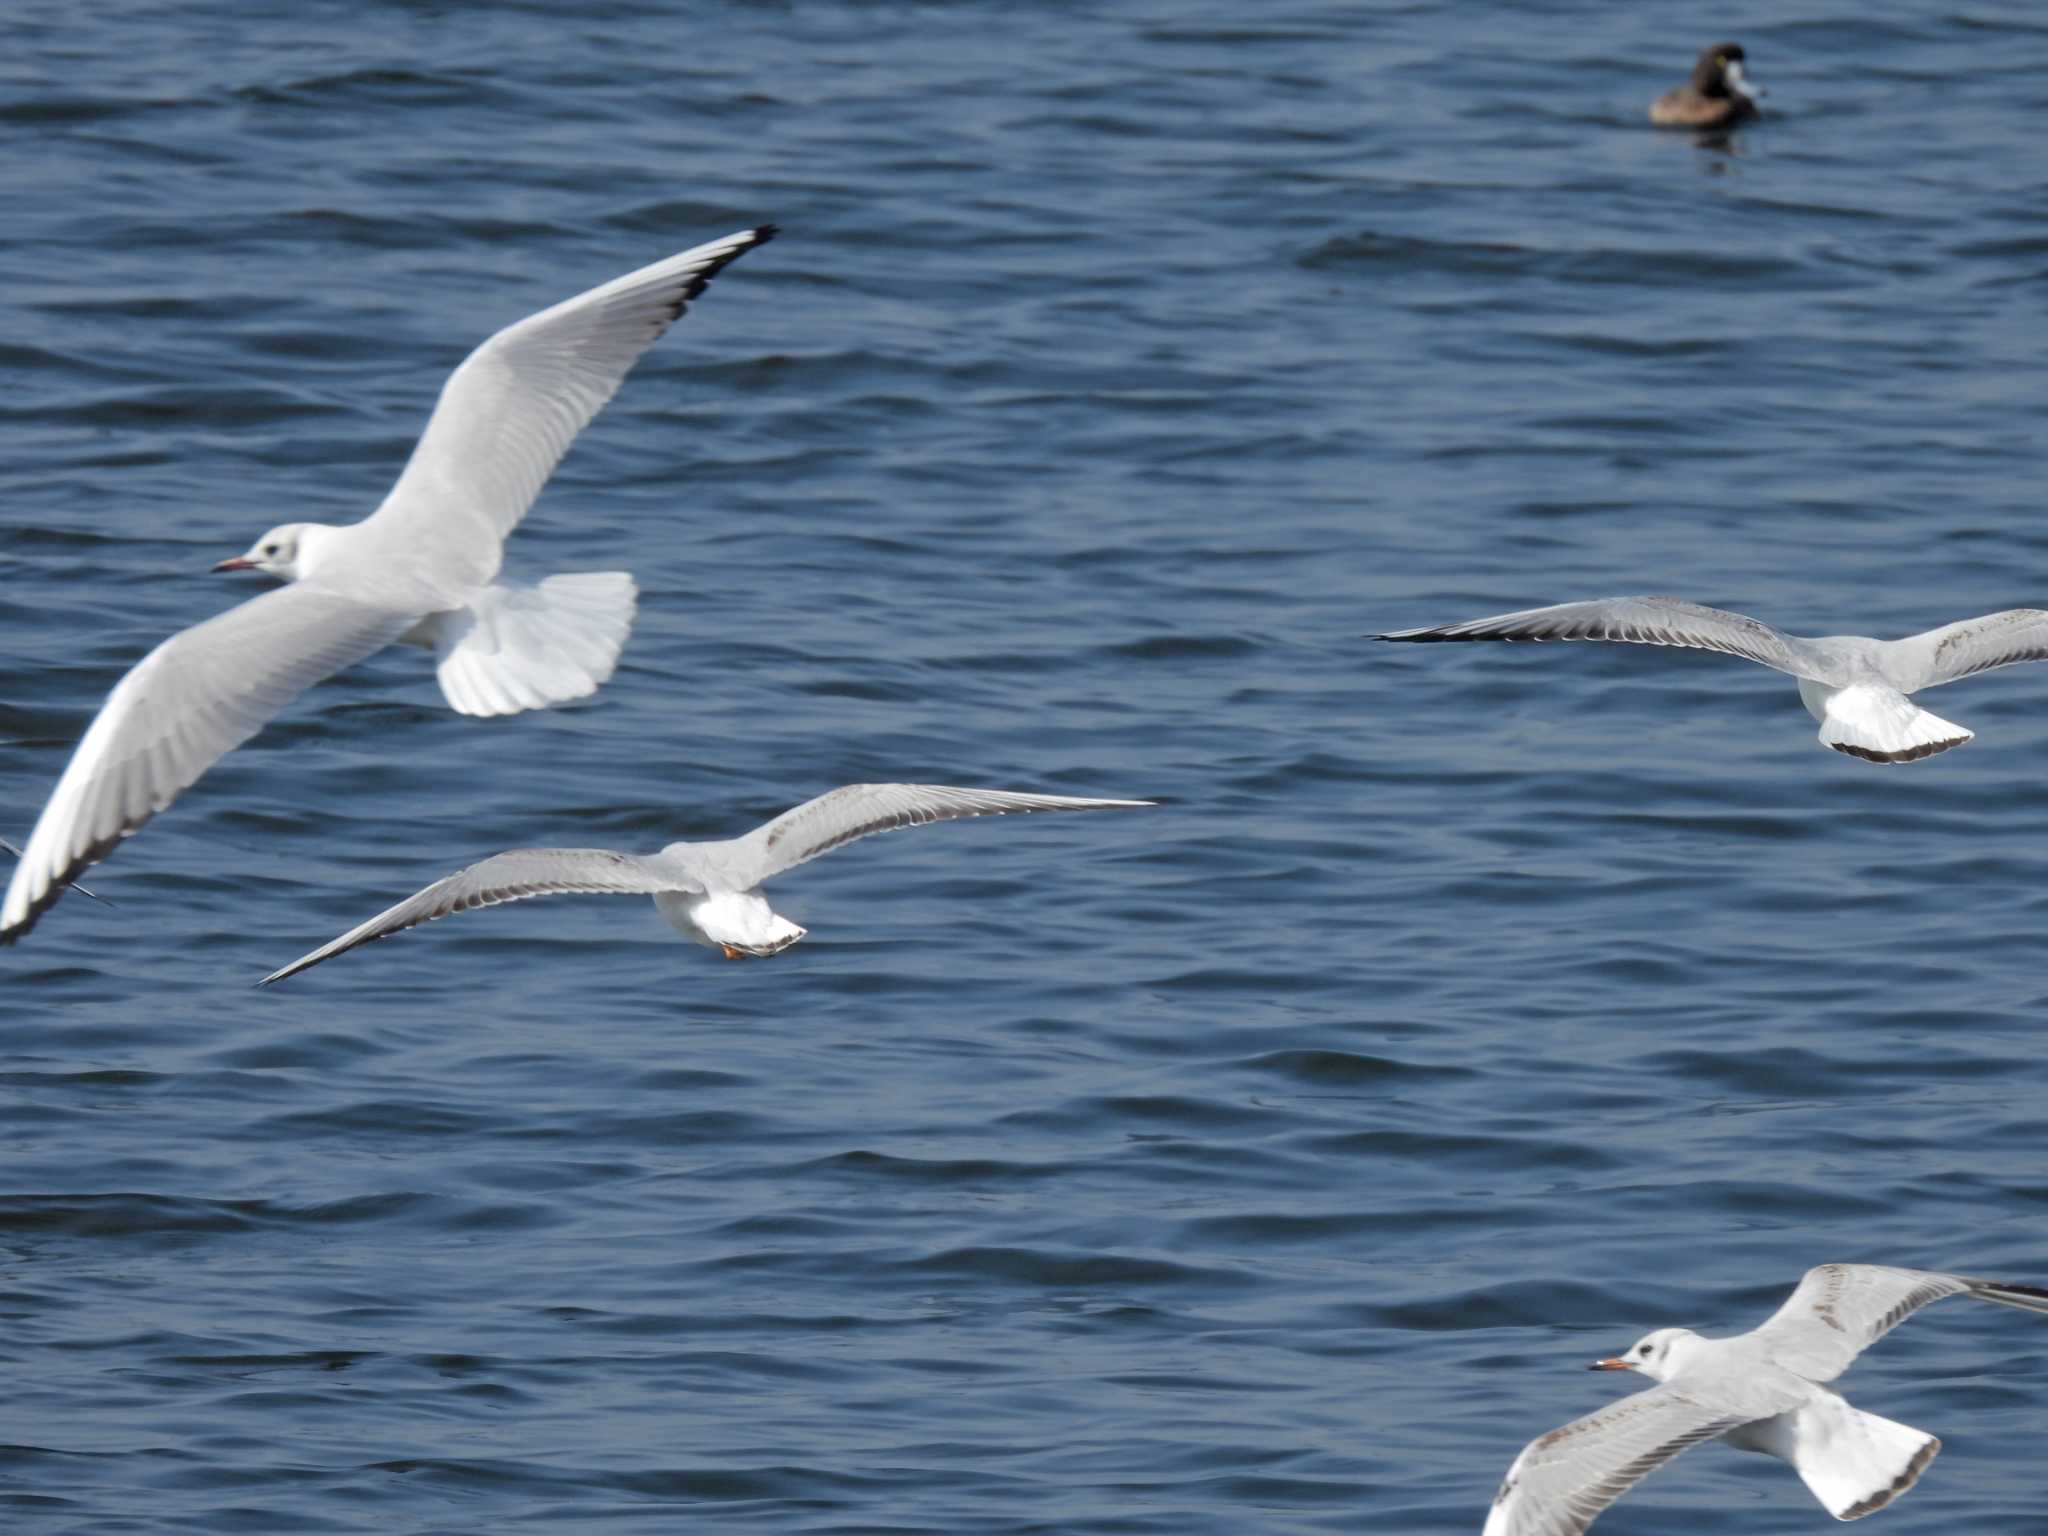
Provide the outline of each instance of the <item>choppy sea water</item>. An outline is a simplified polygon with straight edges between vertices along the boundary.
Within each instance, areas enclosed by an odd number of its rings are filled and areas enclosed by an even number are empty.
[[[666,252],[772,217],[785,234],[725,274],[586,434],[510,547],[515,573],[630,567],[642,612],[620,676],[585,706],[489,724],[450,715],[419,652],[390,652],[311,693],[118,853],[0,964],[0,1499],[9,1529],[48,1531],[1472,1532],[1520,1444],[1614,1394],[1578,1367],[1658,1324],[1749,1327],[1810,1263],[1853,1258],[2048,1280],[2048,1091],[2040,971],[2048,672],[1995,672],[1929,701],[1980,739],[1931,763],[1883,771],[1822,751],[1788,681],[1723,658],[1600,647],[1380,648],[1365,633],[1616,591],[1674,591],[1805,631],[1895,634],[2043,598],[2040,504],[2048,213],[2037,142],[2048,30],[2029,7],[1988,5],[1901,20],[1841,6],[1738,6],[1704,24],[1744,41],[1773,113],[1721,149],[1646,130],[1640,114],[1708,39],[1687,7],[1200,4],[1099,7],[851,4],[21,7],[0,62],[8,166],[0,312],[0,833],[22,837],[107,687],[154,643],[250,591],[204,571],[275,521],[360,517],[385,492],[448,368],[495,327]],[[731,965],[676,939],[644,903],[560,900],[449,920],[258,993],[247,983],[434,877],[502,847],[727,836],[838,782],[896,778],[1165,798],[1147,814],[940,827],[866,842],[778,881],[776,901],[813,936],[774,961]],[[2048,1336],[2014,1313],[1950,1304],[1889,1339],[1847,1383],[1860,1405],[1940,1433],[1948,1448],[1885,1529],[2047,1531]],[[1707,1447],[1645,1483],[1601,1530],[1804,1531],[1826,1519],[1783,1466]]]

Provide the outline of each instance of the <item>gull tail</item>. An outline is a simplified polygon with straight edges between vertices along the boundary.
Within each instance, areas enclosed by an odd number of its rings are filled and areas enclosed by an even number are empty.
[[[1796,1411],[1771,1422],[1778,1431],[1772,1451],[1789,1461],[1815,1497],[1840,1521],[1859,1519],[1889,1504],[1913,1486],[1940,1450],[1940,1441],[1930,1434],[1858,1409],[1833,1394],[1823,1394]]]
[[[465,608],[439,617],[434,628],[438,678],[448,703],[459,712],[477,717],[509,714],[589,696],[611,676],[634,619],[637,591],[630,576],[622,571],[552,576],[531,587],[500,582],[485,589]]]
[[[1916,761],[1969,742],[1975,733],[1916,706],[1902,693],[1878,684],[1859,684],[1833,689],[1801,679],[1800,689],[1808,708],[1820,722],[1819,739],[1829,748],[1875,763],[1892,764]]]
[[[662,891],[654,893],[655,904],[664,917],[684,936],[723,951],[727,958],[765,957],[780,953],[806,936],[808,930],[776,913],[757,891],[708,891],[693,889],[684,891]]]

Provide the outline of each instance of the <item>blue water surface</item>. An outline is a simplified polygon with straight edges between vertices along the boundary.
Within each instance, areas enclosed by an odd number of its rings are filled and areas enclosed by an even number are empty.
[[[1994,672],[1929,701],[1980,739],[1929,763],[1884,770],[1820,750],[1788,679],[1722,657],[1618,647],[1396,648],[1366,634],[1579,597],[1669,590],[1809,633],[1897,634],[2047,597],[2041,426],[2048,399],[2048,19],[2032,6],[1448,4],[372,3],[27,3],[1,48],[0,833],[22,839],[107,689],[154,644],[256,589],[206,569],[278,521],[361,517],[388,488],[449,368],[494,328],[662,254],[771,218],[785,233],[725,273],[586,433],[509,548],[515,574],[630,568],[642,611],[619,675],[586,704],[490,722],[446,710],[423,652],[394,649],[317,687],[111,858],[0,963],[0,1524],[17,1531],[1048,1533],[1093,1536],[1475,1531],[1516,1449],[1627,1386],[1580,1369],[1656,1325],[1751,1326],[1811,1263],[1864,1259],[2048,1282],[2048,1046],[2041,1033],[2048,670]],[[643,901],[557,898],[448,920],[258,992],[249,983],[432,879],[501,848],[727,837],[840,782],[895,779],[1163,798],[1153,812],[953,825],[860,843],[773,887],[810,939],[775,960],[732,964],[681,942]],[[1947,1450],[1885,1530],[2048,1532],[2048,1331],[2015,1312],[1955,1303],[1889,1339],[1848,1382],[1858,1404],[1942,1435]],[[1601,1531],[1819,1531],[1827,1518],[1783,1466],[1706,1447],[1631,1494]],[[1715,34],[1741,38],[1772,111],[1724,146],[1650,131],[1643,111]]]

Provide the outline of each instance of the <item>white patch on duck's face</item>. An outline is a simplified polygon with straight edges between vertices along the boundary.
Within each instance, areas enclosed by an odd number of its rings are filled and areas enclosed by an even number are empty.
[[[747,955],[766,957],[782,951],[806,936],[807,930],[776,914],[764,898],[754,891],[707,893],[657,893],[654,898],[660,912],[678,931],[700,943],[722,950],[731,958]]]

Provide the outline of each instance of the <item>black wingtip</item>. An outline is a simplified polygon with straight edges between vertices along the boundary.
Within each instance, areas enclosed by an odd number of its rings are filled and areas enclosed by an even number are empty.
[[[2048,1288],[2030,1284],[1996,1281],[1984,1282],[1979,1293],[1988,1292],[2006,1293],[2005,1295],[2025,1298],[2030,1302],[2048,1304]],[[2042,1305],[2039,1310],[2048,1311],[2048,1305]]]
[[[748,232],[752,238],[735,246],[694,274],[669,309],[670,321],[679,320],[690,304],[702,295],[712,280],[737,258],[775,238],[780,232],[779,227],[771,222],[756,227]]]

